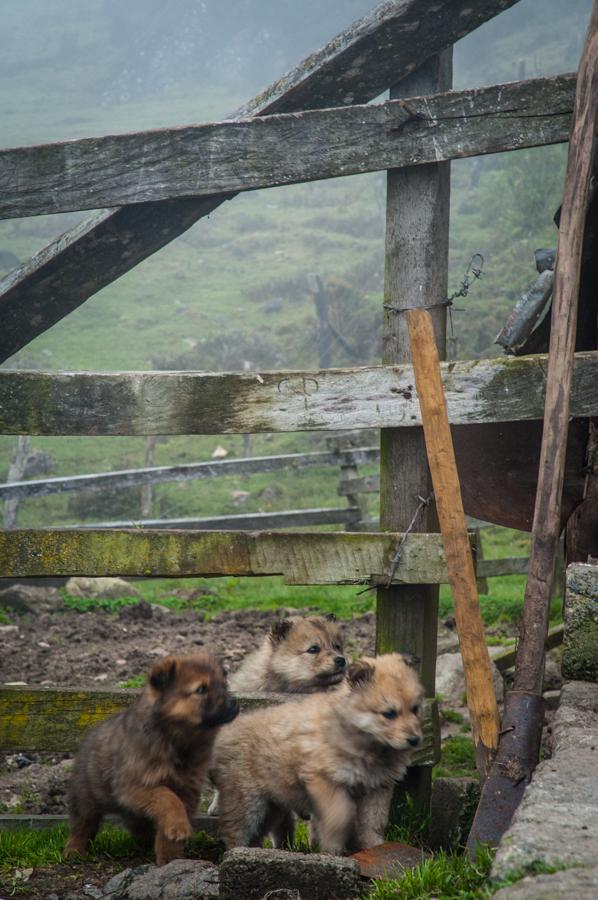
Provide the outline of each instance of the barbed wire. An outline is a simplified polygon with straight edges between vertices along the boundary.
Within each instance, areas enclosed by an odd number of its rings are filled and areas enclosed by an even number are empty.
[[[438,303],[427,305],[397,307],[392,304],[385,303],[383,307],[391,312],[396,314],[403,313],[412,309],[424,309],[431,310],[437,308],[447,308],[449,315],[449,319],[451,334],[452,338],[454,335],[452,313],[453,311],[464,311],[464,308],[460,308],[454,307],[454,300],[463,297],[467,297],[472,286],[475,281],[481,278],[483,274],[484,258],[481,253],[477,252],[472,255],[462,281],[460,288],[444,300]]]

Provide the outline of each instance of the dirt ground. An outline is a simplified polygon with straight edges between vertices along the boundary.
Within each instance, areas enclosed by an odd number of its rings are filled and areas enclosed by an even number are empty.
[[[116,687],[133,676],[144,674],[157,658],[169,653],[186,654],[208,647],[221,657],[231,671],[237,667],[243,656],[257,647],[274,619],[299,611],[286,609],[270,612],[245,610],[220,613],[207,622],[195,609],[177,612],[143,602],[123,609],[116,615],[104,611],[81,613],[70,610],[60,610],[22,617],[12,616],[13,625],[0,627],[2,650],[0,657],[0,683],[23,682],[29,685],[61,685],[73,687]],[[375,622],[373,612],[343,623],[347,656],[373,652]]]

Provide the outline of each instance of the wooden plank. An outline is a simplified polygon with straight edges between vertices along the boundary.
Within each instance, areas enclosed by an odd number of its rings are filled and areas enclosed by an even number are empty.
[[[68,815],[8,815],[2,814],[0,818],[0,833],[21,830],[43,830],[62,826],[66,828],[69,822]],[[194,831],[200,831],[212,835],[217,835],[219,831],[218,816],[196,815],[191,818]],[[103,821],[118,825],[122,823],[117,816],[107,815]]]
[[[0,434],[88,435],[209,434],[333,430],[346,429],[350,424],[371,428],[407,428],[421,425],[421,415],[411,365],[309,371],[232,374],[176,372],[57,372],[0,370]],[[451,425],[511,421],[542,418],[547,356],[515,357],[444,363],[441,371]],[[598,414],[598,351],[576,354],[571,395],[571,416],[583,417]]]
[[[516,659],[517,648],[514,644],[514,646],[496,655],[492,655],[492,661],[502,673],[513,667]],[[548,630],[545,645],[545,650],[549,650],[561,645],[563,641],[564,626],[560,624]]]
[[[337,489],[337,493],[342,496],[364,493],[378,493],[380,489],[380,480],[379,475],[373,475],[371,476],[360,476],[348,478],[343,478],[339,484]]]
[[[297,532],[230,532],[127,529],[115,530],[15,529],[0,532],[0,577],[27,577],[73,575],[101,576],[110,575],[155,577],[283,575],[287,584],[359,584],[386,579],[401,536],[395,533]],[[441,583],[448,580],[440,536],[436,534],[408,535],[401,549],[402,559],[400,570],[395,573],[395,581]]]
[[[387,192],[383,329],[383,363],[404,365],[410,361],[410,347],[404,314],[393,313],[387,306],[400,307],[440,303],[447,297],[450,182],[450,166],[447,162],[388,171]],[[383,530],[405,530],[412,526],[415,532],[434,532],[439,527],[432,502],[415,515],[421,500],[430,497],[431,485],[421,430],[390,427],[381,431],[380,494],[380,525]],[[421,659],[421,678],[428,696],[435,696],[436,647],[438,624],[438,588],[430,583],[423,585],[408,581],[405,585],[378,588],[376,611],[376,651],[380,653],[396,650],[414,654]],[[400,99],[413,94],[448,90],[452,84],[452,48],[428,61],[391,90],[391,98]],[[422,816],[430,815],[432,771],[423,769],[409,773],[397,794],[407,793]],[[446,310],[440,306],[434,313],[438,330],[437,338],[443,356],[445,348]],[[402,396],[413,397],[415,380],[412,375]],[[393,807],[393,819],[401,812]],[[389,425],[398,425],[396,417]]]
[[[440,364],[430,311],[423,309],[412,309],[407,312],[407,318],[416,383],[422,409],[423,427],[437,510],[444,543],[467,692],[467,700],[477,767],[483,780],[487,776],[498,746],[499,732],[499,716],[489,656],[481,613],[474,566],[463,505],[454,451],[440,374]]]
[[[191,517],[175,519],[146,519],[78,524],[64,527],[72,529],[118,529],[123,528],[168,529],[223,530],[254,530],[301,527],[312,525],[342,524],[352,521],[359,512],[359,508],[349,507],[339,507],[337,508],[320,508],[238,514],[237,515],[195,518]]]
[[[528,580],[525,595],[521,639],[518,652],[514,690],[541,693],[544,667],[543,651],[553,586],[555,563],[561,527],[560,520],[571,397],[581,265],[585,226],[597,155],[596,131],[598,124],[598,0],[595,1],[580,66],[560,221],[555,270],[543,432],[533,525]]]
[[[264,115],[370,102],[395,81],[416,68],[420,63],[518,1],[506,0],[436,0],[433,13],[426,0],[393,0],[381,4],[260,94],[239,111],[241,115]],[[222,198],[202,200],[185,198],[104,212],[83,222],[42,249],[32,259],[0,281],[0,315],[3,325],[0,335],[0,363],[99,291],[221,205]]]
[[[61,688],[23,687],[5,687],[0,687],[0,748],[4,751],[36,751],[71,752],[76,750],[82,738],[89,729],[110,715],[125,710],[139,692],[132,690],[81,690]],[[439,747],[435,739],[433,723],[438,714],[435,700],[429,700],[424,704],[423,719],[423,744],[414,752],[413,765],[431,765],[439,760]],[[288,701],[288,695],[255,693],[240,695],[241,708],[247,710],[263,705]]]
[[[528,570],[529,557],[508,557],[500,559],[482,559],[477,561],[476,566],[476,573],[479,578],[487,578],[522,574],[526,574]]]
[[[16,498],[21,499],[77,491],[91,491],[110,490],[134,487],[141,485],[185,481],[200,478],[227,477],[310,467],[336,467],[344,461],[360,465],[375,462],[379,459],[379,447],[363,447],[341,453],[324,452],[285,454],[273,456],[218,460],[207,462],[113,471],[109,472],[24,481],[0,483],[0,501]]]
[[[43,145],[0,150],[0,219],[135,204],[189,196],[204,197],[474,156],[567,141],[575,91],[574,74],[387,102],[379,105],[341,107],[59,142]],[[326,348],[331,339],[326,333]]]

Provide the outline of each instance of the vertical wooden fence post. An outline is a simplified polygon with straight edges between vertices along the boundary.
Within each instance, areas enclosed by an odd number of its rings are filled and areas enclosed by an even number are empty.
[[[447,297],[450,181],[450,163],[439,163],[388,171],[384,304],[400,308],[439,304]],[[378,653],[400,651],[415,654],[421,658],[421,676],[428,696],[434,696],[437,637],[438,586],[407,584],[378,589],[376,649]],[[380,530],[403,531],[408,527],[418,505],[418,497],[428,497],[432,490],[422,429],[384,429],[381,433],[380,492]],[[451,89],[452,81],[452,47],[433,58],[390,90],[392,99]],[[383,363],[391,365],[410,362],[409,339],[406,316],[385,308],[383,334]],[[419,812],[428,813],[431,793],[431,766],[410,769],[404,785]],[[446,331],[446,310],[440,306],[432,312],[440,358],[445,356]],[[422,511],[415,524],[415,531],[438,531],[435,511],[431,505]]]

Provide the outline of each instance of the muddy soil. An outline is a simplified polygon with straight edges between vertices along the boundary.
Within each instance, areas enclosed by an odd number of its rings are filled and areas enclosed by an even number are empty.
[[[116,615],[102,611],[81,613],[66,609],[23,616],[11,615],[12,626],[0,629],[0,683],[23,682],[29,685],[55,685],[75,687],[117,687],[132,677],[144,674],[157,658],[169,653],[188,654],[203,648],[214,650],[232,671],[246,654],[258,646],[273,621],[298,610],[282,609],[271,612],[245,610],[220,613],[207,622],[197,610],[172,611],[143,602],[123,609]],[[373,652],[375,625],[374,613],[369,613],[344,623],[347,656]]]

